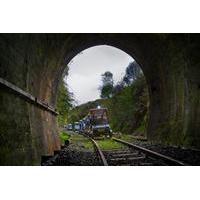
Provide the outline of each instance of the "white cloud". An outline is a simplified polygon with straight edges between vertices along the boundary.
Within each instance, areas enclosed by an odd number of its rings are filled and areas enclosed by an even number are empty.
[[[77,101],[80,104],[99,98],[99,93],[98,88],[101,83],[101,76],[105,71],[109,71],[113,73],[114,83],[118,82],[122,77],[128,64],[133,60],[129,55],[122,51],[116,48],[109,46],[101,45],[103,46],[96,46],[85,50],[80,54],[77,55],[69,65],[69,75],[67,78],[67,83],[70,89],[74,94]]]

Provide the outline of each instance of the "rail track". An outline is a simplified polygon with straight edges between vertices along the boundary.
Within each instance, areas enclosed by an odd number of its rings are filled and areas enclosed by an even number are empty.
[[[187,164],[183,162],[164,155],[151,150],[145,148],[125,141],[120,139],[114,138],[112,138],[113,140],[122,144],[126,146],[127,148],[128,149],[120,150],[101,150],[97,142],[93,139],[87,136],[93,143],[94,146],[99,158],[102,165],[107,166],[159,166],[183,166],[187,165]]]
[[[95,140],[90,137],[89,138],[92,142],[95,148],[95,150],[97,153],[99,157],[101,162],[104,166],[108,166],[108,164],[107,160],[104,155],[104,154]]]
[[[112,140],[119,143],[123,144],[125,148],[121,149],[102,150],[98,144],[98,141],[92,138],[85,134],[81,134],[87,138],[93,143],[96,155],[94,153],[95,157],[95,165],[112,166],[171,166],[183,166],[188,165],[188,164],[170,157],[137,145],[128,142],[114,137],[112,137]],[[65,150],[69,148],[67,143],[60,151],[55,151],[53,156],[49,156],[45,157],[43,162],[40,164],[44,165],[65,166],[69,164],[68,161],[67,157],[65,157]]]

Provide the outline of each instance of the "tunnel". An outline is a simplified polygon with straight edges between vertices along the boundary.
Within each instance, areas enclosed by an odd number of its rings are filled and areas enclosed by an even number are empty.
[[[150,109],[147,131],[147,140],[169,145],[200,149],[200,62],[199,58],[200,46],[200,38],[199,34],[102,34],[69,34],[0,34],[0,76],[1,80],[0,85],[0,165],[40,165],[42,155],[53,155],[54,151],[60,150],[56,118],[57,114],[55,109],[58,86],[64,70],[72,58],[82,51],[90,47],[101,45],[106,45],[113,46],[122,50],[134,58],[141,67],[145,75],[148,87],[150,99]]]

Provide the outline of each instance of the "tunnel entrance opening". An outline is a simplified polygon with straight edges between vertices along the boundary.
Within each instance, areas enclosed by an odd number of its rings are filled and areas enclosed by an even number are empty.
[[[54,151],[60,149],[56,119],[56,115],[55,108],[59,82],[66,66],[78,53],[90,47],[100,45],[109,45],[120,49],[132,56],[141,67],[145,76],[148,88],[150,100],[148,125],[147,130],[147,136],[148,140],[158,142],[162,144],[174,145],[184,147],[200,148],[200,139],[199,134],[200,124],[199,79],[200,75],[198,54],[199,50],[200,38],[198,34],[0,34],[0,46],[1,50],[0,59],[1,63],[0,72],[0,111],[1,109],[0,118],[0,162],[4,165],[33,165],[40,164],[41,155],[52,155]]]
[[[62,130],[68,124],[73,127],[73,124],[78,122],[86,116],[91,108],[95,108],[99,105],[108,108],[108,112],[110,124],[113,131],[115,133],[129,134],[139,138],[146,138],[146,133],[149,116],[149,103],[150,105],[149,94],[146,79],[140,66],[131,56],[118,48],[108,45],[99,45],[90,47],[76,54],[69,62],[63,73],[59,88],[57,100],[57,109],[60,114],[58,117],[59,130]],[[61,134],[64,139],[63,131],[59,131]],[[109,72],[111,76],[105,76]],[[66,95],[63,94],[64,91]]]

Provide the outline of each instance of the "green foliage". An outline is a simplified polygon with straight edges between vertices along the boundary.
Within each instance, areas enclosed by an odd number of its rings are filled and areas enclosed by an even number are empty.
[[[69,122],[72,123],[78,121],[86,116],[91,108],[95,108],[99,105],[108,108],[109,123],[111,127],[114,132],[119,132],[129,134],[133,134],[143,136],[145,136],[145,134],[148,118],[148,114],[149,96],[146,81],[144,76],[139,66],[136,62],[132,62],[127,66],[124,77],[122,79],[117,85],[113,86],[113,74],[108,71],[102,74],[102,86],[100,86],[101,94],[101,99],[81,105],[71,110],[69,117]]]
[[[59,134],[59,137],[61,141],[61,143],[63,143],[70,138],[70,136],[67,132],[63,131],[62,130]]]
[[[98,140],[97,142],[99,146],[102,150],[115,149],[122,149],[126,147],[124,145],[117,142],[113,140],[108,138],[103,138],[105,139]],[[84,144],[85,148],[91,149],[93,148],[93,144],[89,141],[86,141]]]
[[[68,90],[67,86],[62,78],[60,85],[59,84],[59,88],[57,102],[57,110],[59,113],[58,118],[58,122],[59,126],[62,126],[67,123],[68,117],[69,112],[72,107],[72,101],[73,103],[72,95]]]
[[[145,136],[146,127],[148,118],[148,110],[149,98],[148,91],[145,79],[143,75],[140,75],[130,86],[126,86],[120,87],[121,89],[114,93],[113,97],[108,99],[101,99],[81,105],[73,109],[70,113],[70,122],[78,121],[87,115],[89,111],[89,109],[94,108],[98,105],[108,108],[109,122],[114,132],[120,132],[124,134],[133,134],[134,131],[136,135],[141,135]]]
[[[109,112],[110,110],[110,120],[112,128],[115,131],[119,131],[123,133],[131,134],[132,133],[137,129],[143,132],[144,133],[146,125],[147,117],[146,117],[148,109],[148,92],[146,83],[145,79],[143,75],[140,75],[131,85],[123,88],[119,93],[115,94],[111,100],[110,101]]]
[[[125,75],[123,79],[123,82],[127,85],[131,85],[134,80],[136,80],[141,73],[141,69],[137,62],[133,61],[135,62],[130,62],[126,69],[126,71]]]
[[[97,100],[83,104],[72,109],[69,114],[68,119],[69,119],[69,123],[74,123],[72,122],[78,121],[83,118],[87,115],[90,109],[95,108],[99,105],[101,105],[103,107],[107,107],[109,99],[99,99]]]
[[[110,98],[112,96],[113,86],[114,85],[106,85],[102,87],[101,90],[101,98]]]
[[[123,140],[124,140],[128,142],[132,142],[134,139],[133,140],[133,135],[129,134],[126,134],[125,133],[121,134],[122,135],[115,137]]]
[[[113,87],[113,74],[110,72],[108,71],[103,74],[102,75],[102,86],[100,86],[101,96],[100,94],[101,98],[108,98],[112,97]]]
[[[124,145],[115,141],[111,139],[105,138],[107,139],[100,140],[99,139],[98,144],[101,149],[106,149],[104,150],[109,149],[123,149],[124,147]]]

